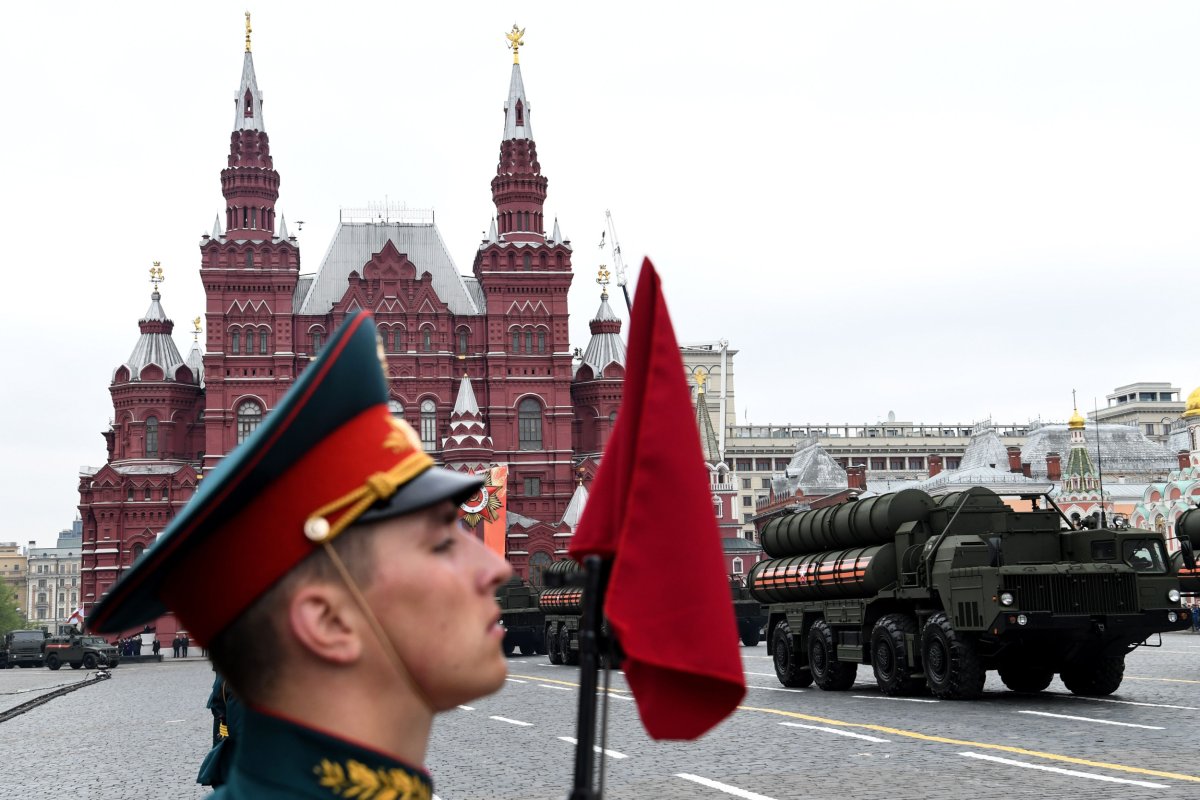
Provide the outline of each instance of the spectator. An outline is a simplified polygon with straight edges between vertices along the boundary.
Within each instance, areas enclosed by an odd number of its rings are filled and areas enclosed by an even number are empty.
[[[156,659],[158,658],[161,646],[161,645],[156,634],[152,644],[152,652]]]
[[[190,641],[187,635],[183,635],[181,638],[181,644],[182,656],[186,658],[188,654],[188,646]]]
[[[173,658],[179,658],[180,654],[180,639],[177,634],[172,643],[173,647]]]
[[[1191,617],[1193,632],[1200,632],[1200,603],[1192,606],[1191,611]]]

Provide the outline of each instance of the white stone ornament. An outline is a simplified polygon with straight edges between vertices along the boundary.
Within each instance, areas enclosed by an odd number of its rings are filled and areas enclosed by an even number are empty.
[[[316,517],[308,519],[304,526],[304,532],[306,537],[311,541],[319,543],[323,541],[328,537],[330,530],[330,524],[324,517]]]

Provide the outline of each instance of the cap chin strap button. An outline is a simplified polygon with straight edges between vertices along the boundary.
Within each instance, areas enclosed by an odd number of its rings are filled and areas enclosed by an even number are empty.
[[[331,529],[329,522],[323,517],[314,517],[309,519],[305,522],[304,529],[305,536],[311,541],[318,543],[322,542],[329,536]]]

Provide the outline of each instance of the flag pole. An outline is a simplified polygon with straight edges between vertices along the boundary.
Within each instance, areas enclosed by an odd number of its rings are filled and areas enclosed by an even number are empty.
[[[573,787],[568,800],[599,800],[601,796],[594,786],[595,766],[595,739],[597,720],[598,678],[600,659],[600,642],[605,592],[608,580],[608,564],[595,554],[584,557],[582,564],[584,581],[582,611],[579,630],[580,662],[580,687],[577,717],[576,746]]]

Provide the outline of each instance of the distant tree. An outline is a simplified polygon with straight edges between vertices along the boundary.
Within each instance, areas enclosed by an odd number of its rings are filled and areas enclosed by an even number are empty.
[[[17,591],[5,583],[0,583],[0,634],[17,629],[23,629],[26,625],[26,620],[19,610]]]

